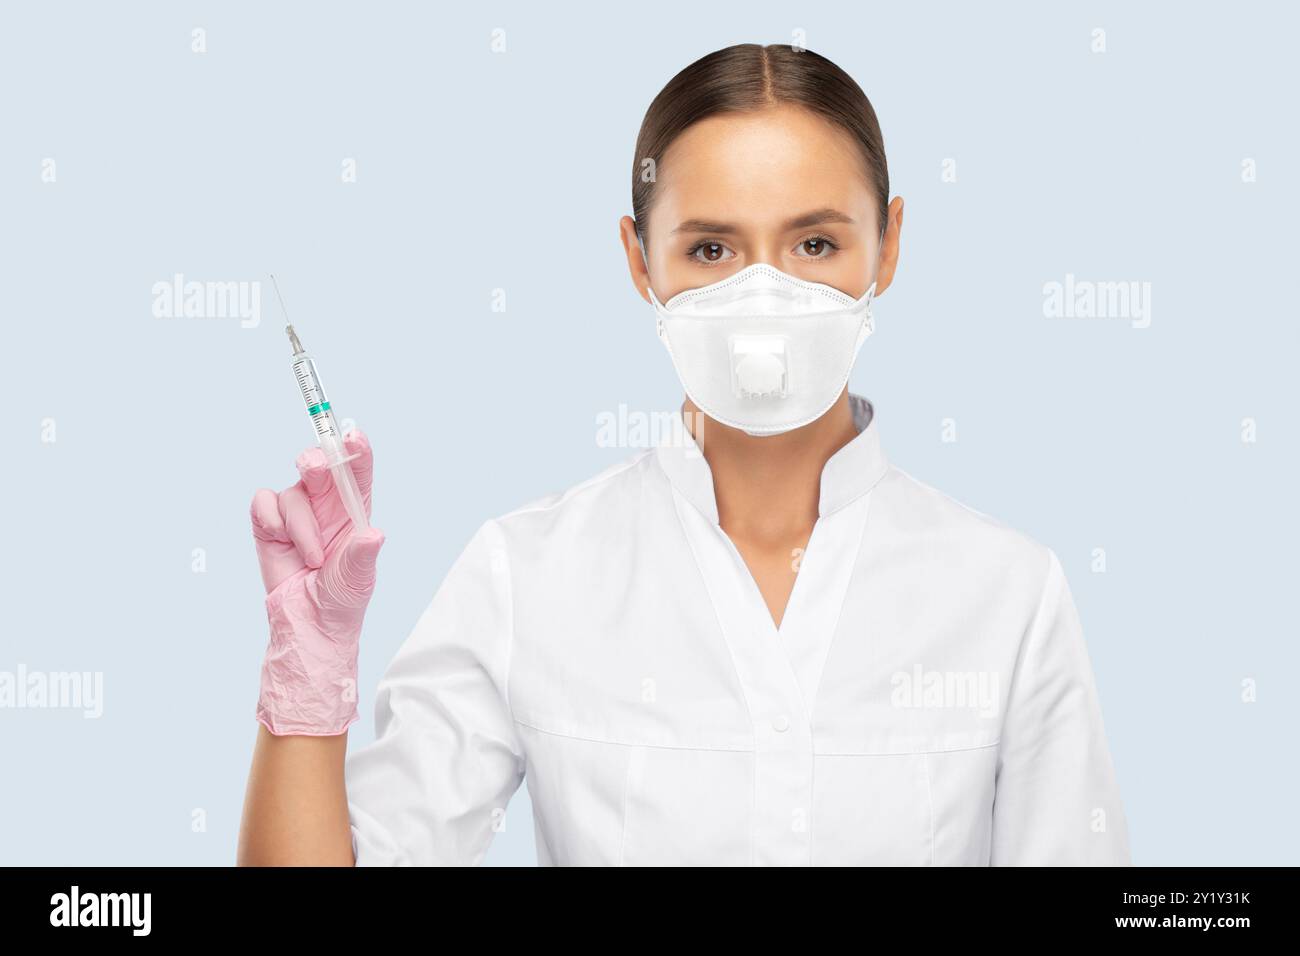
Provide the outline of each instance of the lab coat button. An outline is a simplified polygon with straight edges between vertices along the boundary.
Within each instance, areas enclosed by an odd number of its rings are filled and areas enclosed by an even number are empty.
[[[773,728],[778,732],[784,732],[788,730],[790,725],[789,718],[785,715],[778,715],[772,722]]]

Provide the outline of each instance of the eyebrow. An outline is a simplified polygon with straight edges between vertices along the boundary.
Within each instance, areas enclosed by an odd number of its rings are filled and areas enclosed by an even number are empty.
[[[839,211],[829,207],[825,207],[795,217],[785,222],[781,231],[786,231],[828,223],[854,224],[854,219]],[[672,230],[672,234],[691,232],[722,234],[734,234],[739,230],[735,224],[703,219],[688,219],[680,223]]]

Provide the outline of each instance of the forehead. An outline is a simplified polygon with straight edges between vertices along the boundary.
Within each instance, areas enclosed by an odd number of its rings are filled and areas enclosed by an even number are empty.
[[[846,212],[865,226],[874,220],[872,194],[859,148],[845,130],[807,110],[785,106],[746,113],[729,113],[705,119],[691,126],[672,144],[658,166],[656,195],[650,219],[659,227],[669,229],[685,218],[717,219],[758,228],[807,210],[830,207]]]

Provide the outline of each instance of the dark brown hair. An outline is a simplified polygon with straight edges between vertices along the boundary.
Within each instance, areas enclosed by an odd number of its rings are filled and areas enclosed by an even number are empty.
[[[685,130],[698,121],[723,113],[753,111],[785,104],[801,106],[821,116],[849,133],[861,150],[868,177],[875,190],[880,228],[885,226],[888,203],[888,172],[881,131],[873,107],[859,85],[835,63],[809,50],[797,50],[789,45],[740,44],[712,52],[684,68],[660,91],[647,110],[637,139],[633,173],[633,212],[638,234],[644,239],[656,184],[643,176],[644,160],[653,158],[656,170],[668,148]]]

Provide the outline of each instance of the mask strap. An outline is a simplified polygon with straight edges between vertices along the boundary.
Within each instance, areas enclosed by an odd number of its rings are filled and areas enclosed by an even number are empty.
[[[648,256],[644,241],[639,227],[636,231],[636,238],[641,251],[644,264],[647,272],[647,276],[649,276],[649,269]],[[648,281],[647,286],[653,304],[658,306],[658,298],[649,282]]]
[[[880,264],[883,253],[883,240],[887,226],[886,222],[886,226],[882,227],[882,230],[878,240],[878,248],[876,273],[878,278]],[[876,279],[873,279],[873,286],[875,283]]]
[[[886,229],[882,228],[879,243],[876,273],[877,278],[873,278],[869,288],[872,294],[868,300],[864,318],[855,347],[855,355],[874,330],[874,321],[871,311],[871,303],[874,299],[876,286],[879,271],[880,257],[883,252],[883,238]]]
[[[881,259],[883,252],[883,239],[885,232],[885,227],[883,227],[878,241],[878,245],[877,262],[875,271],[876,275],[872,280],[870,287],[872,291],[871,298],[868,302],[868,317],[870,314],[870,301],[874,300],[875,294],[875,289],[878,278]]]

